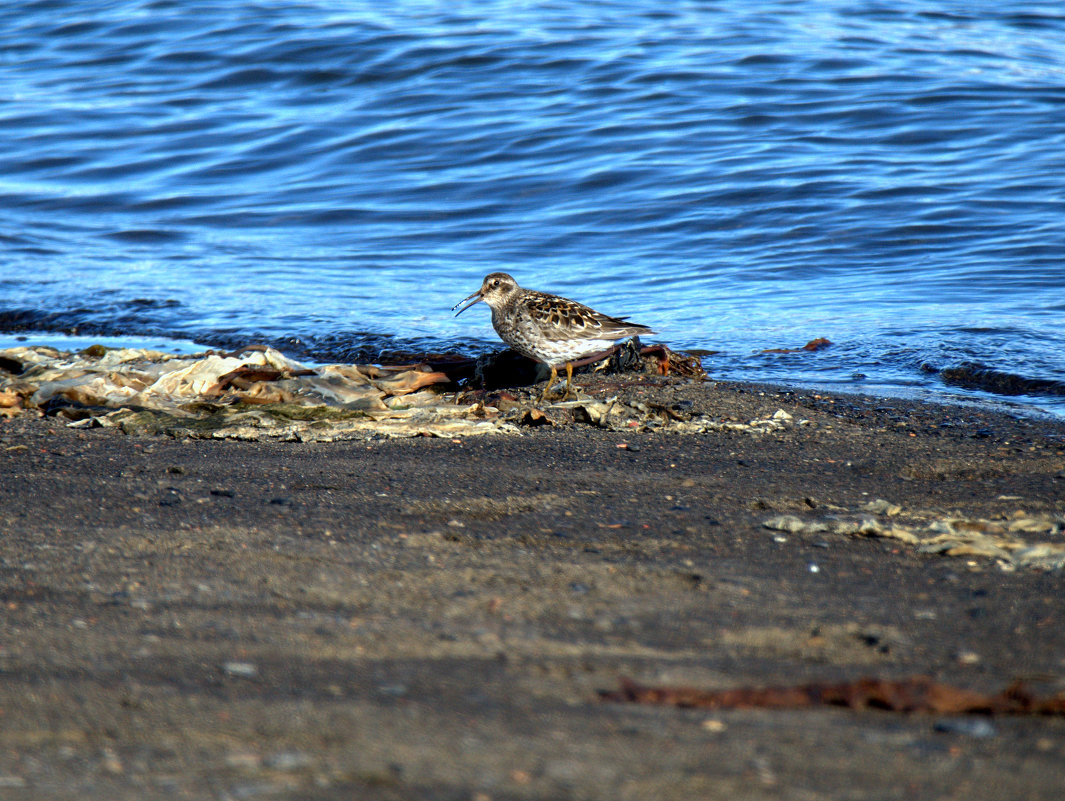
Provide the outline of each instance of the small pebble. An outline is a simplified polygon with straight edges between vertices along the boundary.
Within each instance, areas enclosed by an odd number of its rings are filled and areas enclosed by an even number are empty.
[[[224,673],[229,676],[247,678],[252,678],[258,675],[258,669],[255,664],[247,662],[230,661],[225,663],[222,667]]]
[[[959,734],[979,738],[986,738],[996,736],[998,732],[993,725],[984,718],[965,717],[947,718],[934,722],[933,730],[940,733]]]
[[[112,775],[121,775],[124,771],[124,766],[117,754],[112,749],[104,749],[101,760],[101,766],[104,771]]]
[[[257,754],[253,752],[240,751],[228,753],[225,758],[225,763],[227,767],[244,770],[252,770],[256,769],[261,765],[262,761],[261,757]]]
[[[299,751],[282,751],[269,756],[263,761],[266,766],[279,771],[289,772],[303,769],[309,766],[312,761],[310,755]]]

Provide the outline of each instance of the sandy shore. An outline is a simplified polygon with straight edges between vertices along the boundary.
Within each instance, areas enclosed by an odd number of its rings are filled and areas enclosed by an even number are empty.
[[[993,692],[1020,678],[1044,694],[1065,691],[1065,573],[1026,565],[1016,554],[1052,554],[1065,542],[1065,425],[971,409],[723,384],[680,383],[640,378],[620,388],[628,396],[739,425],[698,435],[616,432],[575,424],[524,428],[521,436],[294,443],[192,440],[68,428],[62,420],[25,415],[0,422],[0,722],[0,794],[3,798],[582,799],[1060,799],[1065,780],[1065,718],[918,715],[838,709],[704,711],[605,703],[596,694],[627,676],[649,684],[718,687],[926,675],[963,687]],[[618,382],[584,378],[592,395],[619,392]],[[743,430],[783,410],[778,429]],[[976,539],[943,544],[947,530]]]

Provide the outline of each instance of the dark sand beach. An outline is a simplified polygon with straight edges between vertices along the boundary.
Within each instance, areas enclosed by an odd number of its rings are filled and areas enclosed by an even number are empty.
[[[790,414],[780,429],[626,433],[573,423],[523,427],[522,435],[302,442],[193,440],[68,427],[63,419],[24,414],[0,422],[0,797],[7,799],[635,799],[1060,799],[1065,782],[1065,718],[1045,715],[955,715],[833,708],[708,710],[607,702],[599,695],[626,678],[651,685],[720,689],[923,676],[964,689],[995,694],[1019,679],[1040,696],[1065,692],[1065,572],[1045,567],[1065,542],[1065,424],[984,410],[762,387],[638,378],[627,383],[582,377],[581,386],[740,423]]]

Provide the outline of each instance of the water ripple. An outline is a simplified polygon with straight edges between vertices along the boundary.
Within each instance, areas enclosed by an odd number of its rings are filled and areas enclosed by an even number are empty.
[[[1062,382],[1065,221],[1065,14],[1057,3],[979,9],[950,2],[873,4],[763,0],[741,5],[569,0],[511,4],[482,0],[457,7],[396,4],[190,0],[43,0],[0,5],[0,137],[6,164],[0,179],[0,330],[52,329],[200,339],[263,338],[317,355],[364,353],[399,347],[480,349],[496,341],[486,316],[455,319],[446,311],[490,270],[507,269],[528,285],[565,293],[654,325],[673,345],[718,351],[707,364],[719,376],[952,393],[936,371],[969,362],[1003,375]],[[795,345],[826,335],[839,345],[801,360],[758,356],[763,348]]]

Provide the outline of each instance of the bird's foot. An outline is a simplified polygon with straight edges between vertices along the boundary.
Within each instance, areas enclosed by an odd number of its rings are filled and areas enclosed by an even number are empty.
[[[552,388],[552,382],[549,381],[545,386],[543,391],[538,399],[538,403],[554,402],[556,400],[560,400],[564,399],[565,395],[559,398],[553,397]]]
[[[566,377],[565,388],[561,396],[557,398],[557,402],[564,402],[572,398],[575,400],[578,398],[578,393],[572,382],[573,372],[572,364],[566,363]],[[543,403],[550,399],[551,391],[557,379],[557,371],[555,367],[552,367],[550,376],[540,397],[538,402]]]
[[[564,402],[570,400],[575,400],[579,399],[579,393],[576,385],[567,384],[560,394],[553,393],[554,385],[552,382],[548,382],[538,400],[538,404],[547,402],[558,403]]]

